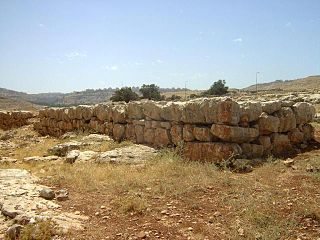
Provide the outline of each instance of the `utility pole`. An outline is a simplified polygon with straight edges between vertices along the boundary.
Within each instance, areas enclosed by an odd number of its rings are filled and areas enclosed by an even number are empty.
[[[256,72],[256,93],[258,93],[258,74],[260,74],[260,72]]]

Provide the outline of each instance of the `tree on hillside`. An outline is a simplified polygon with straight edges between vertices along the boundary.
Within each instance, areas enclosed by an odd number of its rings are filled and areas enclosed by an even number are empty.
[[[110,99],[110,100],[115,102],[120,101],[124,101],[128,103],[130,101],[138,100],[139,98],[138,94],[133,91],[132,91],[131,87],[122,87],[122,88],[115,91],[113,95]]]
[[[162,98],[161,99],[160,89],[157,85],[153,84],[148,85],[144,84],[143,84],[139,91],[141,92],[142,96],[143,99],[156,100],[161,100]]]
[[[225,86],[226,82],[225,80],[219,80],[215,82],[214,82],[208,90],[204,92],[204,95],[223,95],[227,93],[228,92],[228,88],[229,87]]]

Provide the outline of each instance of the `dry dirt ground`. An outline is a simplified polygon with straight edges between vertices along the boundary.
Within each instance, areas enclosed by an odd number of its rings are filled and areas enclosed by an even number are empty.
[[[59,163],[54,161],[34,163],[22,163],[23,158],[33,156],[43,156],[47,154],[47,149],[59,143],[71,140],[39,136],[32,129],[32,125],[7,132],[0,131],[0,136],[9,135],[0,141],[0,156],[18,159],[17,163],[1,163],[0,168],[17,168],[31,170],[31,173],[41,179],[41,183],[56,189],[66,188],[69,193],[69,200],[60,203],[63,211],[81,214],[89,217],[83,231],[71,231],[59,239],[269,239],[320,239],[320,148],[316,142],[305,152],[294,157],[291,165],[285,164],[283,160],[270,158],[256,165],[250,173],[235,173],[225,168],[219,168],[212,164],[202,164],[194,162],[187,162],[179,155],[179,151],[163,150],[144,164],[134,165],[81,163],[75,164]],[[127,147],[131,143],[121,144],[107,142],[92,150],[105,151],[116,148]],[[318,141],[320,139],[320,127],[316,125]],[[78,141],[83,135],[72,137]]]

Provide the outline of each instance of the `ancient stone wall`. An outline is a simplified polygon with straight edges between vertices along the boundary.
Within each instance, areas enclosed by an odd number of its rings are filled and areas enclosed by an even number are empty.
[[[33,116],[35,115],[31,112],[27,111],[9,111],[11,112],[4,111],[0,111],[0,129],[6,130],[9,129],[17,127],[20,127],[28,124],[28,119],[35,117]]]
[[[150,101],[115,104],[111,103],[92,106],[81,106],[69,108],[49,108],[39,112],[40,122],[35,124],[35,128],[39,133],[59,136],[69,131],[80,130],[108,134],[118,141],[127,139],[137,143],[151,145],[157,147],[177,146],[183,143],[186,156],[192,160],[209,161],[219,161],[234,156],[245,158],[258,158],[270,155],[281,155],[296,151],[313,139],[314,129],[309,123],[314,119],[315,109],[311,104],[303,102],[297,103],[286,101],[252,102],[236,102],[227,98],[216,98],[214,99],[198,99],[186,102],[158,102]]]

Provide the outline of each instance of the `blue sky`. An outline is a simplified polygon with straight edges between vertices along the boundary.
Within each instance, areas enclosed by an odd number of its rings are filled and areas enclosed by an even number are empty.
[[[320,73],[320,0],[314,0],[232,0],[227,1],[205,0],[194,1],[188,0],[94,1],[82,1],[0,0],[0,87],[35,93],[54,91],[67,92],[92,88],[131,86],[139,86],[145,83],[154,83],[163,87],[183,87],[186,81],[188,88],[205,89],[218,79],[225,79],[230,87],[244,87],[255,83],[255,72],[260,71],[259,82],[265,82],[280,79],[292,79]]]

